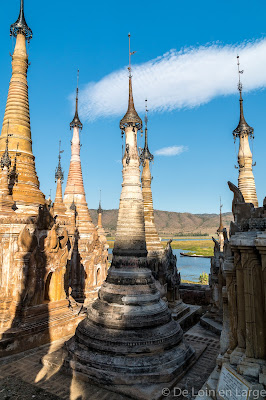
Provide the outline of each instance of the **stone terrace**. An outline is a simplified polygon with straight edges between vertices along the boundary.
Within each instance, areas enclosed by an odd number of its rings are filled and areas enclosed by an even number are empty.
[[[0,360],[0,399],[19,400],[38,399],[57,400],[61,399],[68,400],[127,400],[130,398],[103,389],[95,385],[79,381],[74,377],[68,376],[59,371],[53,371],[53,375],[43,367],[40,362],[41,357],[59,348],[69,338],[65,338],[48,345],[46,345],[21,354]],[[184,334],[185,339],[194,347],[199,355],[197,361],[178,384],[176,388],[188,390],[192,394],[197,392],[202,386],[214,368],[219,349],[219,337],[203,328],[198,324]],[[173,388],[171,392],[162,397],[171,400],[181,400],[188,398],[176,394],[180,391]],[[192,385],[195,391],[192,393]]]

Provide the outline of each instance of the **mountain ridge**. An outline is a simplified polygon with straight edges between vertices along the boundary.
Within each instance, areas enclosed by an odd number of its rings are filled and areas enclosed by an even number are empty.
[[[200,234],[215,235],[220,223],[220,218],[219,214],[210,213],[198,214],[200,213],[194,214],[186,212],[183,213],[170,211],[154,210],[155,222],[156,227],[160,236],[165,235],[173,235]],[[114,236],[116,228],[118,213],[118,209],[111,209],[109,210],[103,210],[102,221],[103,226],[107,234]],[[230,221],[234,220],[231,212],[222,213],[223,224],[229,231]],[[97,210],[91,209],[90,211],[93,223],[97,226]]]

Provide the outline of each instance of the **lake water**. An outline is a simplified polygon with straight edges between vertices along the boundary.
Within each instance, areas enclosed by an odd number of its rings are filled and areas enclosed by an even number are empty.
[[[184,257],[180,256],[181,252],[185,253],[189,251],[185,250],[179,249],[173,249],[173,253],[177,256],[177,268],[181,275],[181,279],[187,280],[195,282],[198,282],[201,273],[204,272],[208,274],[210,273],[210,263],[211,259],[209,258],[193,257]]]
[[[199,280],[200,274],[204,272],[208,274],[210,273],[210,258],[192,257],[184,257],[180,256],[181,251],[182,252],[186,254],[187,250],[177,249],[173,249],[173,253],[177,256],[177,268],[181,275],[181,279],[196,282],[200,281]],[[113,249],[109,249],[109,254],[111,254]]]

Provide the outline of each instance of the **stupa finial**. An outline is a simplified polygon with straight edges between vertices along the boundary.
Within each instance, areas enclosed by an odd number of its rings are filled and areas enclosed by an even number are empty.
[[[98,211],[97,209],[98,214],[102,214],[101,199],[101,191],[100,189],[100,195],[99,204]]]
[[[10,36],[18,37],[17,36],[17,34],[21,33],[25,35],[27,41],[29,42],[32,38],[32,31],[28,26],[25,19],[24,12],[24,0],[21,0],[20,3],[20,12],[17,21],[10,26]]]
[[[77,80],[76,97],[76,103],[75,114],[73,119],[71,123],[70,124],[70,129],[76,127],[78,127],[80,129],[84,128],[83,127],[83,124],[81,122],[79,118],[78,111],[78,103],[79,85],[79,69],[77,72]]]
[[[218,227],[217,233],[222,232],[223,232],[224,227],[222,221],[222,209],[223,205],[221,203],[221,196],[220,199],[220,222],[219,229]]]
[[[233,132],[234,138],[239,137],[239,135],[245,133],[252,137],[254,137],[254,129],[248,125],[244,117],[243,104],[242,92],[243,86],[241,80],[241,74],[243,74],[244,70],[240,70],[240,68],[239,55],[237,56],[238,76],[238,88],[240,96],[240,118],[239,123],[237,127]]]
[[[140,161],[143,166],[144,166],[146,160],[152,161],[154,158],[154,157],[150,152],[148,146],[148,127],[147,129],[148,121],[148,115],[147,98],[145,101],[145,142],[144,147],[141,152],[140,157]]]
[[[64,173],[61,166],[61,155],[64,151],[65,150],[61,150],[61,139],[59,142],[59,150],[58,161],[58,165],[55,172],[55,182],[60,179],[61,181],[62,183],[64,178]]]
[[[131,64],[131,56],[137,52],[135,51],[131,52],[130,43],[130,38],[131,36],[129,32],[128,36],[129,40],[129,64],[128,68],[129,74],[129,92],[128,109],[124,117],[121,119],[120,124],[120,129],[124,132],[125,127],[132,126],[134,131],[135,127],[137,130],[142,129],[142,121],[140,117],[138,115],[136,110],[135,109],[133,97],[132,83]]]

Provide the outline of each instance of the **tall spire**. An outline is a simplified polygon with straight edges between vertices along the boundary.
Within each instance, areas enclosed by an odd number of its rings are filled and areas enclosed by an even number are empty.
[[[38,212],[39,205],[45,203],[45,198],[39,187],[39,183],[35,168],[35,158],[32,152],[32,144],[30,120],[28,93],[27,71],[29,66],[26,45],[26,40],[30,40],[32,36],[32,32],[26,23],[24,15],[24,2],[21,0],[21,7],[18,20],[10,28],[11,35],[16,38],[16,43],[12,59],[12,72],[2,129],[0,140],[0,156],[5,150],[6,144],[7,130],[10,134],[9,143],[9,154],[13,164],[16,168],[17,181],[11,186],[13,198],[17,205],[19,210],[23,209],[31,213]],[[17,155],[17,147],[19,144],[20,153]],[[18,156],[15,164],[14,161],[16,155]],[[26,208],[24,206],[31,206]]]
[[[237,127],[233,132],[234,140],[239,137],[239,142],[238,163],[239,167],[238,186],[242,193],[246,203],[253,203],[255,207],[258,207],[258,203],[255,184],[252,168],[255,164],[253,164],[252,159],[252,154],[249,143],[249,138],[254,139],[254,132],[253,128],[248,125],[244,117],[243,106],[242,89],[242,85],[240,77],[243,72],[240,68],[239,56],[237,56],[238,76],[238,87],[240,98],[240,116],[239,123]]]
[[[114,257],[113,260],[116,260],[115,255],[124,255],[130,257],[135,255],[140,256],[142,260],[146,261],[147,252],[146,248],[144,220],[143,199],[140,181],[140,164],[137,146],[137,131],[142,128],[142,122],[137,113],[134,107],[131,81],[132,77],[131,72],[131,55],[135,53],[130,51],[130,33],[129,36],[129,89],[129,97],[128,110],[124,117],[120,122],[120,127],[123,134],[125,131],[125,151],[122,162],[123,166],[123,179],[118,216],[116,235],[113,252]]]
[[[123,393],[126,397],[131,396],[144,399],[156,398],[156,390],[155,386],[159,381],[158,394],[164,383],[170,382],[173,378],[178,379],[180,374],[187,368],[194,357],[194,352],[187,344],[182,341],[182,330],[176,321],[172,320],[167,304],[162,300],[151,271],[148,267],[145,234],[143,199],[140,181],[140,167],[137,143],[136,121],[129,119],[121,126],[125,131],[126,150],[123,159],[123,177],[112,263],[108,270],[108,274],[98,293],[98,298],[88,306],[87,316],[78,326],[75,335],[70,344],[66,344],[67,353],[66,362],[67,368],[73,368],[78,376],[77,366],[81,366],[82,374],[90,379],[108,386],[113,391]],[[110,365],[117,366],[110,373]]]
[[[221,196],[220,199],[220,221],[219,228],[217,230],[218,240],[220,247],[220,252],[223,252],[224,244],[224,232],[223,234],[224,227],[222,221],[222,209],[223,205],[221,203]]]
[[[78,84],[79,86],[79,69],[77,72],[77,80],[76,97],[76,103],[75,114],[73,119],[71,123],[70,124],[70,129],[75,127],[75,126],[81,129],[83,128],[83,124],[81,122],[79,118],[78,111],[78,99],[79,89]]]
[[[61,150],[61,139],[59,142],[59,150],[58,161],[58,165],[55,171],[55,182],[58,182],[56,181],[61,180],[62,183],[64,179],[64,173],[61,166],[61,155],[64,151],[65,150]]]
[[[148,146],[148,130],[147,126],[148,122],[148,113],[147,102],[147,98],[145,101],[145,142],[144,147],[141,152],[140,157],[140,161],[143,166],[144,166],[145,162],[145,160],[153,161],[154,157],[150,152]]]
[[[220,222],[218,230],[217,228],[217,233],[223,232],[224,227],[222,221],[222,209],[223,205],[221,203],[221,196],[220,198]]]
[[[129,65],[128,69],[129,73],[129,92],[128,109],[126,113],[120,122],[120,129],[121,129],[123,133],[125,129],[127,126],[132,126],[134,130],[135,126],[137,130],[142,129],[142,121],[137,112],[135,109],[133,97],[132,84],[131,63],[131,56],[136,53],[135,51],[131,52],[130,43],[130,38],[131,36],[129,32],[128,36],[129,40]]]
[[[98,233],[101,234],[105,234],[105,233],[102,226],[102,214],[103,212],[101,204],[101,189],[100,192],[99,206],[97,211],[98,215],[98,221],[97,225]]]
[[[82,172],[80,156],[80,141],[79,132],[82,127],[81,123],[78,116],[78,84],[77,86],[76,103],[76,107],[75,114],[74,118],[70,125],[70,128],[73,128],[73,134],[71,144],[71,157],[69,170],[67,182],[64,195],[64,203],[66,207],[70,212],[75,211],[75,215],[77,216],[77,223],[80,234],[82,230],[85,235],[90,229],[94,229],[91,218],[88,208],[85,195]],[[78,72],[78,79],[79,77],[79,70]],[[75,195],[75,201],[73,200]]]
[[[98,214],[102,214],[101,199],[101,189],[100,191],[100,195],[99,206],[97,212]]]
[[[150,168],[150,161],[153,161],[154,157],[150,152],[148,146],[148,113],[147,100],[145,100],[145,143],[140,155],[140,161],[143,167],[141,178],[142,186],[142,190],[144,205],[145,236],[146,240],[146,244],[148,252],[148,257],[158,257],[158,255],[163,253],[163,247],[161,242],[155,225],[153,203],[151,184],[152,178]]]
[[[57,215],[58,219],[63,218],[64,220],[65,216],[66,208],[63,202],[62,189],[62,185],[64,177],[64,173],[61,166],[61,155],[64,151],[65,150],[61,150],[61,141],[60,139],[59,144],[58,165],[55,171],[55,181],[57,184],[55,199],[53,207],[54,211],[54,215]]]
[[[20,3],[20,12],[17,21],[10,26],[10,36],[12,36],[17,37],[18,33],[20,33],[24,34],[28,42],[32,39],[32,31],[28,26],[25,19],[24,12],[24,0],[21,0]]]
[[[237,127],[233,132],[234,138],[238,137],[243,133],[245,133],[251,137],[254,138],[254,129],[248,125],[244,117],[243,104],[242,92],[243,86],[241,82],[241,77],[240,79],[241,73],[242,75],[244,71],[240,69],[239,55],[237,57],[238,75],[239,79],[238,83],[238,87],[240,99],[239,98],[240,106],[240,116],[239,123]]]

